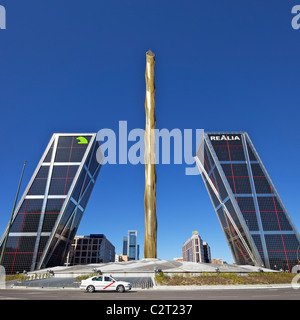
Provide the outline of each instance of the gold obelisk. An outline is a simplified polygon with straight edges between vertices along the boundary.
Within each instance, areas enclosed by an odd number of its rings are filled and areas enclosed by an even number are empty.
[[[150,49],[146,54],[146,70],[145,74],[146,86],[146,93],[145,104],[146,118],[145,141],[145,194],[144,198],[145,212],[145,230],[144,253],[144,258],[157,258],[157,229],[156,206],[156,175],[155,152],[155,132],[154,130],[156,125],[155,110],[155,86],[154,79],[155,57],[153,52]]]

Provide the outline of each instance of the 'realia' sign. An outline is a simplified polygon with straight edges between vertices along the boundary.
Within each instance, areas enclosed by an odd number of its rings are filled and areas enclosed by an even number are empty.
[[[230,141],[241,140],[240,136],[236,135],[211,135],[210,138],[211,141],[220,141],[225,140]]]

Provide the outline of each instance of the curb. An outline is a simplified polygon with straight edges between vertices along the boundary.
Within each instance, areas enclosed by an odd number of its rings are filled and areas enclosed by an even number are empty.
[[[151,289],[153,290],[169,291],[172,290],[220,290],[224,290],[249,289],[284,289],[293,288],[292,284],[275,284],[271,285],[232,285],[228,286],[224,285],[206,286],[156,286]]]

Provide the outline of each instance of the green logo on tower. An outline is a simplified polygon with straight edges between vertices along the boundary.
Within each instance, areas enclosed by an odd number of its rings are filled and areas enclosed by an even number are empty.
[[[76,138],[78,140],[78,144],[88,144],[88,143],[87,139],[81,136]]]

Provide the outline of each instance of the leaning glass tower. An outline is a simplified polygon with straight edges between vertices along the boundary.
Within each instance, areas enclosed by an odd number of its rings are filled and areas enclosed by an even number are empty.
[[[34,270],[63,264],[70,248],[89,198],[100,170],[101,164],[97,160],[97,151],[100,150],[98,141],[96,139],[96,133],[90,134],[53,134],[51,139],[41,159],[16,208],[10,228],[3,261],[3,265],[7,274]],[[1,251],[4,240],[7,234],[8,226],[0,241]]]
[[[246,132],[212,132],[205,133],[196,155],[195,159],[219,220],[236,263],[240,265],[251,265],[262,266],[273,269],[281,269],[291,271],[293,266],[297,264],[297,253],[300,243],[300,236],[290,217],[250,139]]]

